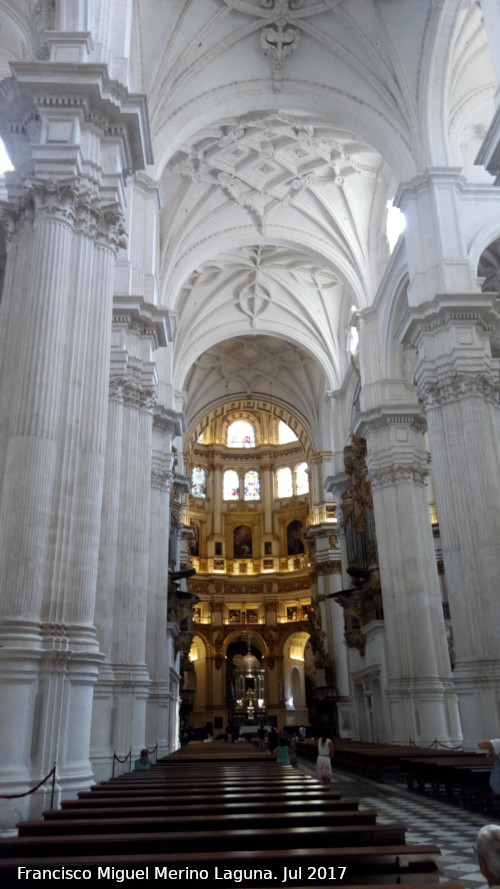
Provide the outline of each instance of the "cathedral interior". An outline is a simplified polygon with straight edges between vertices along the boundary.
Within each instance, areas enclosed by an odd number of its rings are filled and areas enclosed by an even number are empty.
[[[154,746],[162,757],[179,748],[183,738],[253,733],[261,725],[317,732],[327,725],[339,739],[474,747],[478,737],[496,738],[500,721],[500,658],[498,646],[498,579],[500,575],[500,304],[500,9],[497,0],[16,0],[0,0],[0,136],[5,148],[0,198],[0,789],[11,796],[42,780],[57,760],[57,794],[67,797],[110,775],[114,757]],[[4,806],[2,827],[42,810],[48,789],[42,785],[34,796]]]

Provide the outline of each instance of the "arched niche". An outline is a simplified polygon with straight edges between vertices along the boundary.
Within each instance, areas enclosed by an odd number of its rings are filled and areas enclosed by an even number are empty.
[[[294,520],[288,524],[286,533],[287,535],[287,555],[298,555],[304,553],[304,544],[303,540],[304,536],[304,532],[303,523],[299,520]]]
[[[310,636],[306,631],[290,634],[283,647],[283,670],[284,676],[286,708],[298,714],[298,722],[307,721],[306,678],[306,647]]]

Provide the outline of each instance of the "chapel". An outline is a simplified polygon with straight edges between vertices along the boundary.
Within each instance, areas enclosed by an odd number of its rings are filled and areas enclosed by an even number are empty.
[[[58,797],[70,797],[111,775],[115,756],[136,758],[145,745],[164,758],[188,738],[234,737],[274,728],[317,732],[327,724],[340,739],[473,747],[500,732],[499,580],[500,576],[500,8],[498,0],[60,0],[0,0],[0,137],[5,148],[0,191],[0,794],[15,796],[40,783],[56,763]],[[4,804],[1,828],[44,809],[48,785]]]

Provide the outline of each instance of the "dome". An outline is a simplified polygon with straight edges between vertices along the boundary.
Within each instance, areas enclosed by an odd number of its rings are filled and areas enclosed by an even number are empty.
[[[255,656],[248,652],[241,660],[238,668],[245,672],[254,672],[261,669],[261,665],[259,661]]]

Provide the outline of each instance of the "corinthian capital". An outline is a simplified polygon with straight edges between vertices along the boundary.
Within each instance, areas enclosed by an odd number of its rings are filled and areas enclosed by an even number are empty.
[[[96,238],[98,242],[110,248],[116,252],[120,249],[127,247],[127,236],[125,222],[121,208],[117,205],[116,207],[104,208],[101,209],[96,222]]]
[[[458,371],[441,377],[436,380],[424,380],[419,387],[419,394],[426,410],[430,410],[472,397],[479,397],[491,404],[499,405],[500,381],[496,378],[487,374],[480,374],[464,371]]]

